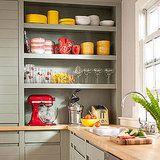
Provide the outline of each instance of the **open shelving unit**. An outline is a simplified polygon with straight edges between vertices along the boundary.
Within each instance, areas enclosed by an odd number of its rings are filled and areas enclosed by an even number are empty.
[[[29,38],[41,37],[57,41],[58,38],[67,36],[69,38],[75,40],[79,44],[85,41],[92,41],[96,44],[96,41],[106,39],[111,41],[111,55],[76,55],[68,54],[64,55],[60,54],[42,54],[24,53],[24,40],[21,35],[19,50],[19,73],[20,93],[21,97],[19,101],[20,109],[20,121],[23,126],[26,122],[25,115],[31,113],[26,113],[26,98],[31,94],[43,93],[44,94],[50,94],[56,97],[55,105],[60,106],[60,108],[65,108],[64,101],[76,89],[81,89],[80,96],[80,102],[85,106],[84,110],[84,114],[86,114],[90,106],[93,105],[102,104],[109,108],[110,114],[110,123],[117,123],[117,117],[121,116],[120,100],[121,98],[121,15],[121,5],[120,1],[109,0],[109,1],[104,0],[96,1],[97,0],[87,1],[81,0],[80,2],[71,0],[59,1],[55,2],[51,0],[25,0],[20,2],[20,22],[22,22],[20,25],[19,34],[23,35],[24,31],[27,31],[29,35]],[[98,84],[54,84],[24,83],[24,66],[29,63],[37,65],[52,66],[57,65],[58,68],[62,67],[62,72],[65,66],[70,71],[72,71],[76,64],[83,68],[87,67],[89,68],[100,67],[105,68],[110,67],[114,68],[115,72],[111,80],[111,84],[102,83]],[[65,25],[35,24],[25,23],[24,16],[25,18],[25,14],[32,13],[46,14],[48,10],[52,9],[58,10],[60,14],[60,18],[69,17],[74,18],[75,15],[88,15],[95,14],[99,15],[101,20],[106,19],[113,19],[115,22],[115,26],[111,27],[103,26],[94,26],[72,25]],[[67,113],[65,111],[63,117],[67,117]],[[101,78],[105,79],[104,74]],[[68,123],[65,120],[64,123]],[[27,111],[29,110],[27,107]]]

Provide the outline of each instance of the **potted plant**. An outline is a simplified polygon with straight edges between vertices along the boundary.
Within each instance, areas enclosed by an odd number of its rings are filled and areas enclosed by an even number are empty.
[[[156,90],[154,95],[153,93],[152,95],[152,92],[147,88],[146,87],[146,92],[147,98],[144,98],[146,97],[142,94],[138,92],[134,92],[132,95],[132,99],[137,103],[138,103],[144,107],[152,116],[156,122],[159,134],[160,132],[160,109],[159,100],[159,96]]]

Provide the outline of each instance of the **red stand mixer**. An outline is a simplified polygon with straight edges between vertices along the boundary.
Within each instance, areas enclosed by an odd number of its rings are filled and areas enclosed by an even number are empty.
[[[30,95],[28,98],[28,104],[32,106],[32,114],[30,122],[26,125],[31,126],[52,126],[56,124],[48,124],[42,121],[42,120],[39,115],[39,107],[43,105],[43,106],[47,107],[47,110],[50,106],[51,108],[53,104],[53,101],[55,101],[55,98],[49,95]]]

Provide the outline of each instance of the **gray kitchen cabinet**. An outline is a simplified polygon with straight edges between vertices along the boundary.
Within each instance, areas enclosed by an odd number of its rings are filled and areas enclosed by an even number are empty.
[[[87,160],[104,160],[105,159],[105,155],[104,151],[103,151],[92,145],[88,143],[87,144],[87,151],[86,152],[87,156]]]
[[[24,141],[25,142],[24,149],[24,159],[27,160],[45,160],[43,159],[50,160],[61,160],[61,151],[62,145],[65,150],[65,148],[62,143],[63,140],[62,140],[64,133],[61,134],[61,132],[57,130],[55,131],[25,131],[24,136],[25,136]],[[68,160],[67,155],[66,156],[66,160]]]
[[[16,1],[2,1],[4,0],[0,1],[0,124],[17,124],[19,123],[18,112],[18,46],[19,42],[18,37],[18,7],[18,2]]]
[[[86,144],[85,140],[84,140],[77,136],[72,133],[70,133],[70,160],[85,160],[86,154]]]
[[[107,152],[105,154],[105,160],[121,160],[119,158]]]
[[[19,133],[17,132],[0,132],[0,160],[19,160],[20,153],[19,140]]]

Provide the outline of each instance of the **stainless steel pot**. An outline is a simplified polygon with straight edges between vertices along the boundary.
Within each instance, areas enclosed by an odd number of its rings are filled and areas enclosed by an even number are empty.
[[[83,110],[83,106],[78,104],[79,103],[74,102],[76,103],[72,103],[68,106],[69,114],[69,123],[72,124],[80,124],[80,120],[82,115]]]

